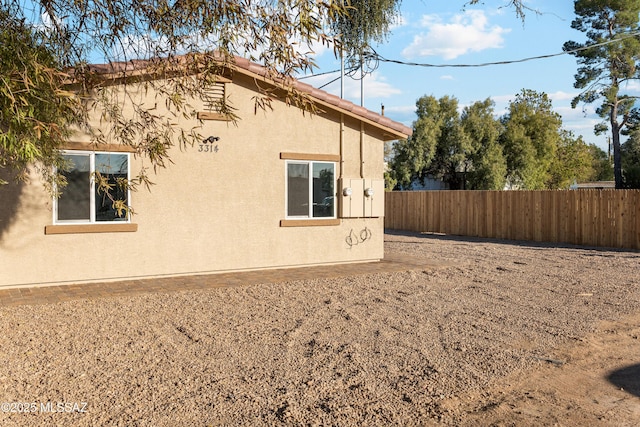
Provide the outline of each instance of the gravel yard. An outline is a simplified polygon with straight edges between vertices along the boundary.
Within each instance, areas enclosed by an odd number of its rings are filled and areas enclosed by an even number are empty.
[[[553,425],[632,426],[640,423],[640,253],[636,252],[418,234],[386,234],[386,251],[430,260],[451,262],[454,266],[432,270],[373,274],[363,276],[263,284],[207,290],[72,301],[45,305],[0,307],[0,402],[36,403],[3,405],[0,425],[231,426],[282,425],[362,426],[419,425]],[[10,409],[32,411],[17,414]]]

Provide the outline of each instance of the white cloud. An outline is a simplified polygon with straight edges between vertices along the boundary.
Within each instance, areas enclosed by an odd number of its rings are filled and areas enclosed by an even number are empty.
[[[364,95],[365,99],[376,98],[388,98],[394,95],[398,95],[402,93],[399,89],[389,84],[384,76],[377,72],[365,76],[364,81]],[[303,80],[304,82],[338,96],[340,95],[340,84],[339,73],[333,73]],[[359,79],[354,79],[347,76],[344,79],[344,97],[358,105],[360,101],[361,83]]]
[[[564,106],[554,106],[554,110],[560,114],[564,119],[581,119],[585,117],[595,116],[595,108],[591,106],[585,106],[583,107],[579,106],[575,109],[570,107],[568,104]]]
[[[499,117],[505,114],[507,110],[509,103],[515,99],[515,95],[511,94],[512,95],[504,95],[490,96],[491,100],[493,100],[495,104],[494,111],[495,115]]]
[[[602,142],[599,140],[604,140],[603,137],[596,137],[594,134],[594,126],[602,121],[595,112],[595,107],[591,105],[587,105],[583,107],[572,108],[567,105],[553,108],[559,115],[561,115],[563,123],[563,128],[572,131],[577,135],[582,135],[587,142]]]
[[[454,77],[450,75],[443,75],[439,78],[442,80],[454,80]]]
[[[48,12],[44,11],[41,15],[41,27],[45,29],[46,30],[55,30],[55,26],[63,26],[64,22],[60,19],[56,17],[51,17]]]
[[[547,94],[552,101],[554,103],[558,101],[570,101],[574,99],[578,94],[577,92],[571,93],[562,91],[558,91],[556,92]]]
[[[484,12],[480,10],[468,10],[463,13],[455,15],[448,23],[443,22],[437,15],[424,15],[421,21],[422,26],[427,29],[427,33],[421,33],[415,36],[412,43],[402,51],[402,56],[409,57],[440,56],[447,60],[453,59],[470,52],[477,52],[494,48],[501,48],[504,42],[503,35],[511,31],[498,26],[489,26],[488,20]]]
[[[323,44],[321,40],[314,40],[310,45],[304,42],[297,40],[291,39],[290,44],[295,47],[296,52],[299,54],[308,56],[316,59],[320,57],[327,52],[333,52],[333,46],[331,45]]]
[[[416,110],[416,108],[415,104],[411,105],[403,105],[391,106],[385,107],[385,111],[388,112],[396,113],[401,114],[414,114]]]
[[[375,73],[365,76],[364,82],[365,97],[378,98],[388,98],[394,95],[398,95],[402,93],[402,91],[388,83],[386,78],[379,73],[373,72]],[[360,94],[359,81],[356,81],[358,88],[356,93]]]
[[[563,116],[563,128],[572,132],[577,136],[582,136],[586,143],[593,143],[597,145],[601,148],[606,147],[606,136],[596,136],[594,132],[594,126],[602,121],[592,115],[585,117],[586,116],[581,115],[580,117],[574,117],[568,118]]]
[[[640,92],[640,84],[638,81],[634,80],[629,80],[631,81],[627,81],[624,87],[625,90],[629,92],[633,92],[637,93]]]

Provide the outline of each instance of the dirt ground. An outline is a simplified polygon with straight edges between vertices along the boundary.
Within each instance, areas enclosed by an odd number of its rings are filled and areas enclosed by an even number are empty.
[[[0,308],[0,425],[235,426],[264,425],[321,426],[640,426],[640,252],[634,252],[416,234],[386,234],[386,251],[453,264],[441,269],[255,285],[218,289],[64,302],[56,304]]]

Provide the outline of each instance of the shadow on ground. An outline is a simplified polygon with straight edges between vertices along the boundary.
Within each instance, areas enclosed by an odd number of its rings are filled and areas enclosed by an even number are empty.
[[[555,248],[578,249],[585,249],[594,251],[607,252],[613,251],[618,252],[625,252],[638,253],[640,251],[632,249],[626,248],[598,247],[594,246],[582,246],[573,244],[554,242],[539,242],[533,241],[511,240],[492,238],[488,238],[469,236],[451,235],[439,233],[427,232],[417,232],[401,230],[385,229],[385,234],[413,237],[417,239],[416,243],[422,243],[419,239],[426,239],[447,241],[474,242],[483,242],[496,243],[523,247],[538,248]]]
[[[627,392],[639,397],[640,397],[640,364],[636,364],[612,372],[607,378],[610,382],[619,388],[623,389]]]
[[[5,232],[7,232],[16,217],[20,199],[24,185],[23,181],[16,181],[14,176],[6,169],[0,168],[0,180],[8,181],[8,184],[0,185],[0,242]]]

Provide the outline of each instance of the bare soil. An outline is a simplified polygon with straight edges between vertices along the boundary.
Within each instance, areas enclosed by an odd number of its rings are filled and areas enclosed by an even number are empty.
[[[0,425],[37,426],[49,425],[182,426],[218,425],[429,426],[640,426],[640,253],[635,252],[418,234],[386,234],[386,251],[454,265],[439,269],[255,285],[208,290],[73,301],[55,304],[0,308],[0,403]]]

